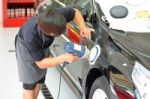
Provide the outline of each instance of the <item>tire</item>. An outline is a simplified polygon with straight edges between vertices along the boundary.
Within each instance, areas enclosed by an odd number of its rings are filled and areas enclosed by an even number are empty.
[[[107,80],[104,76],[100,76],[102,77],[97,78],[94,82],[91,88],[89,96],[89,99],[118,99],[116,95],[113,93]]]

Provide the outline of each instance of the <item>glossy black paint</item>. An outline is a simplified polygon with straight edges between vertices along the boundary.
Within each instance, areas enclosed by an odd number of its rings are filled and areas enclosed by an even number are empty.
[[[78,96],[79,94],[81,99],[88,99],[90,90],[93,83],[98,77],[105,76],[107,79],[110,85],[113,86],[114,90],[120,99],[126,99],[126,97],[120,96],[118,95],[117,90],[122,90],[119,92],[124,92],[131,95],[130,99],[136,98],[135,92],[135,86],[133,82],[132,75],[132,74],[134,67],[135,61],[139,61],[144,66],[148,69],[150,69],[150,47],[148,43],[149,43],[150,33],[128,33],[120,30],[116,30],[109,28],[110,23],[109,23],[104,14],[99,4],[94,1],[96,0],[85,0],[81,2],[83,3],[79,3],[78,0],[70,2],[64,2],[68,0],[60,0],[64,3],[68,5],[76,3],[80,9],[88,26],[94,29],[95,30],[92,34],[92,36],[91,40],[87,40],[86,45],[90,50],[94,45],[98,44],[101,48],[102,51],[100,55],[94,65],[90,65],[88,59],[89,58],[87,58],[80,60],[76,63],[71,64],[65,68],[68,71],[64,71],[67,76],[71,82],[69,82],[73,84],[73,90],[76,89],[78,94]],[[54,54],[58,55],[64,52],[64,51],[60,52],[63,48],[63,46],[65,42],[65,41],[61,36],[57,42],[60,46],[60,48],[52,48],[50,49],[54,51]],[[75,29],[77,27],[72,24],[72,25]],[[71,79],[73,78],[74,80]]]

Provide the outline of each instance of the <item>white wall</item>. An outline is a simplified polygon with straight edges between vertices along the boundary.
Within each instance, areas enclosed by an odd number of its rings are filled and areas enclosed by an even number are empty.
[[[2,24],[2,0],[0,0],[0,27]]]

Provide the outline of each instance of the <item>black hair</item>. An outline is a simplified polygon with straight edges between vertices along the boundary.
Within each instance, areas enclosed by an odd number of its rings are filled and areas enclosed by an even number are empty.
[[[67,22],[66,21],[65,17],[59,12],[57,8],[50,8],[46,9],[42,14],[41,12],[39,22],[38,24],[40,28],[40,29],[44,34],[49,35],[51,34],[49,33],[54,33],[56,35],[60,35],[65,31]]]

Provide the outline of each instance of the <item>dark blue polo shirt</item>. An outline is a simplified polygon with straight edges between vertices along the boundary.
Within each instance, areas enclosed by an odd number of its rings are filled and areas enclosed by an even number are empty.
[[[22,39],[25,46],[29,51],[29,53],[33,58],[34,63],[36,61],[42,60],[45,56],[44,53],[44,49],[48,48],[54,40],[54,37],[48,38],[44,36],[38,27],[39,16],[37,15],[38,16],[34,16],[31,18],[20,28],[19,35]],[[58,11],[62,14],[63,14],[67,22],[71,21],[71,19],[72,21],[75,15],[75,10],[72,8],[59,8]]]

